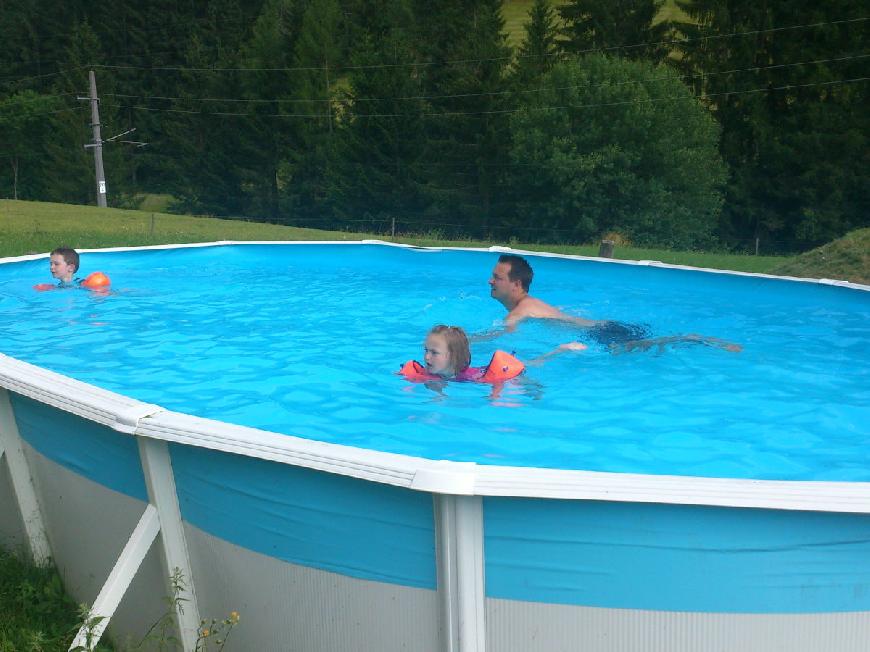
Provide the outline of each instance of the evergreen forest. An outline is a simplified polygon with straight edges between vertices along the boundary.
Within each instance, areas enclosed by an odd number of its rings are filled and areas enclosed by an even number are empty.
[[[81,0],[0,0],[0,197],[82,204],[97,203],[89,72],[95,80],[109,206],[136,207],[144,195],[172,196],[172,211],[308,227],[577,244],[614,233],[639,246],[773,253],[801,252],[869,224],[870,164],[868,81],[870,14],[865,1],[678,0],[680,22],[662,18],[662,0],[533,0],[521,34],[506,32],[503,0],[119,0],[104,6]]]

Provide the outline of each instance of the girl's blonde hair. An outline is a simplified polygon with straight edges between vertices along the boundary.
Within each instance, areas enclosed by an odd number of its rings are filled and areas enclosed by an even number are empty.
[[[457,326],[448,326],[443,324],[434,326],[431,330],[429,334],[436,334],[444,336],[447,346],[449,356],[454,373],[460,373],[466,370],[470,365],[470,353],[469,342],[467,336],[462,328]]]

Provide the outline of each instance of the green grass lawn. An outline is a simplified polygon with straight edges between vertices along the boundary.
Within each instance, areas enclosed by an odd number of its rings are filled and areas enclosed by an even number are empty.
[[[488,247],[498,245],[521,249],[590,256],[598,255],[597,244],[570,246],[498,241],[444,240],[423,236],[393,238],[377,234],[309,229],[236,220],[176,215],[153,212],[38,202],[0,200],[0,257],[47,252],[63,244],[77,249],[233,240],[249,241],[256,240],[344,240],[377,239],[426,246]],[[618,246],[614,257],[627,260],[656,260],[667,263],[751,272],[767,272],[789,260],[781,257],[739,255],[647,249]]]

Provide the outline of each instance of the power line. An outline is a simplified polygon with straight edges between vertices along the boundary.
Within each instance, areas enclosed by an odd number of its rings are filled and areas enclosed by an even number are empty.
[[[528,107],[478,111],[454,111],[410,113],[372,113],[368,114],[352,112],[345,113],[352,118],[396,118],[464,116],[507,114],[517,113],[524,110],[539,111],[587,108],[600,108],[636,104],[643,104],[694,99],[706,99],[718,97],[776,91],[854,83],[867,81],[870,77],[862,77],[853,79],[833,80],[803,84],[788,84],[780,86],[701,94],[697,96],[685,95],[658,98],[578,105],[563,105],[539,107]],[[289,113],[277,114],[225,112],[221,111],[209,112],[193,110],[165,108],[159,109],[145,106],[118,104],[107,104],[108,106],[153,112],[163,112],[196,115],[209,115],[225,117],[266,118],[306,118],[323,119],[327,116],[322,113]]]
[[[690,37],[654,42],[649,42],[630,45],[614,46],[599,48],[591,48],[579,51],[575,54],[583,54],[616,50],[621,50],[664,45],[678,45],[691,42],[750,36],[794,30],[815,28],[819,27],[863,22],[870,20],[867,16],[858,18],[846,19],[805,24],[729,33],[725,34],[715,34],[697,37]],[[531,57],[557,56],[557,54],[548,54],[546,55],[527,55]]]
[[[458,99],[481,97],[524,95],[551,91],[569,90],[581,88],[596,88],[602,86],[641,85],[650,82],[664,81],[675,79],[683,80],[749,72],[760,72],[784,69],[792,67],[837,63],[868,58],[870,54],[861,54],[840,57],[770,65],[684,75],[668,75],[641,80],[635,80],[561,86],[552,86],[529,89],[489,91],[490,92],[384,97],[379,98],[359,97],[349,97],[348,101],[354,104],[366,102],[415,101],[425,100]],[[203,97],[149,96],[115,93],[105,93],[103,97],[136,98],[147,101],[201,102],[264,104],[326,104],[341,101],[330,98],[319,99],[305,98],[229,98]]]
[[[561,52],[538,55],[523,55],[487,58],[434,61],[401,62],[390,64],[349,65],[332,67],[322,66],[308,66],[261,68],[240,67],[224,68],[212,67],[206,68],[179,66],[143,66],[100,64],[90,64],[64,69],[50,73],[14,79],[0,79],[1,84],[16,84],[28,81],[47,78],[81,70],[96,68],[112,70],[143,70],[150,71],[204,73],[235,72],[241,73],[260,72],[306,72],[379,69],[402,67],[423,67],[441,65],[459,65],[536,58],[558,57],[565,56],[565,52]],[[627,45],[590,48],[571,54],[587,54],[665,45],[673,45],[708,40],[734,38],[836,25],[853,24],[869,21],[868,17],[855,18],[777,27],[763,29],[653,42],[645,42]]]
[[[330,67],[324,66],[297,66],[262,68],[238,67],[221,68],[215,67],[205,68],[178,66],[131,66],[92,64],[98,68],[118,70],[133,69],[156,71],[209,73],[228,72],[305,72],[378,69],[401,67],[422,67],[442,65],[459,65],[514,60],[514,56],[500,57],[460,59],[455,60],[403,62],[388,64],[348,65]],[[690,42],[717,39],[733,38],[835,25],[863,22],[870,18],[858,18],[770,28],[765,29],[655,42],[647,42],[629,45],[590,48],[570,54],[584,54],[672,44],[676,45]],[[565,56],[564,52],[542,55],[523,55],[527,58],[559,56]]]

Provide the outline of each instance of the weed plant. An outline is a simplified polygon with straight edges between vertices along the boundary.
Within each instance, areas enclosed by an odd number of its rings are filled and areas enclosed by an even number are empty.
[[[60,576],[55,568],[39,568],[15,554],[0,549],[0,630],[0,652],[66,652],[81,624],[79,606],[65,594]],[[93,649],[98,652],[112,652],[113,648],[107,644],[100,643]]]
[[[86,644],[75,648],[72,652],[168,652],[180,649],[175,627],[175,609],[183,609],[187,599],[183,597],[187,590],[185,578],[178,568],[170,575],[170,595],[164,598],[166,607],[163,613],[137,642],[128,641],[114,646],[107,638],[96,639],[103,617],[94,615],[88,605],[78,605],[65,593],[59,573],[55,567],[40,568],[13,553],[0,548],[0,652],[67,652],[79,630],[84,627]],[[202,619],[198,626],[195,652],[222,652],[232,631],[241,622],[238,612],[232,611],[225,619]]]

